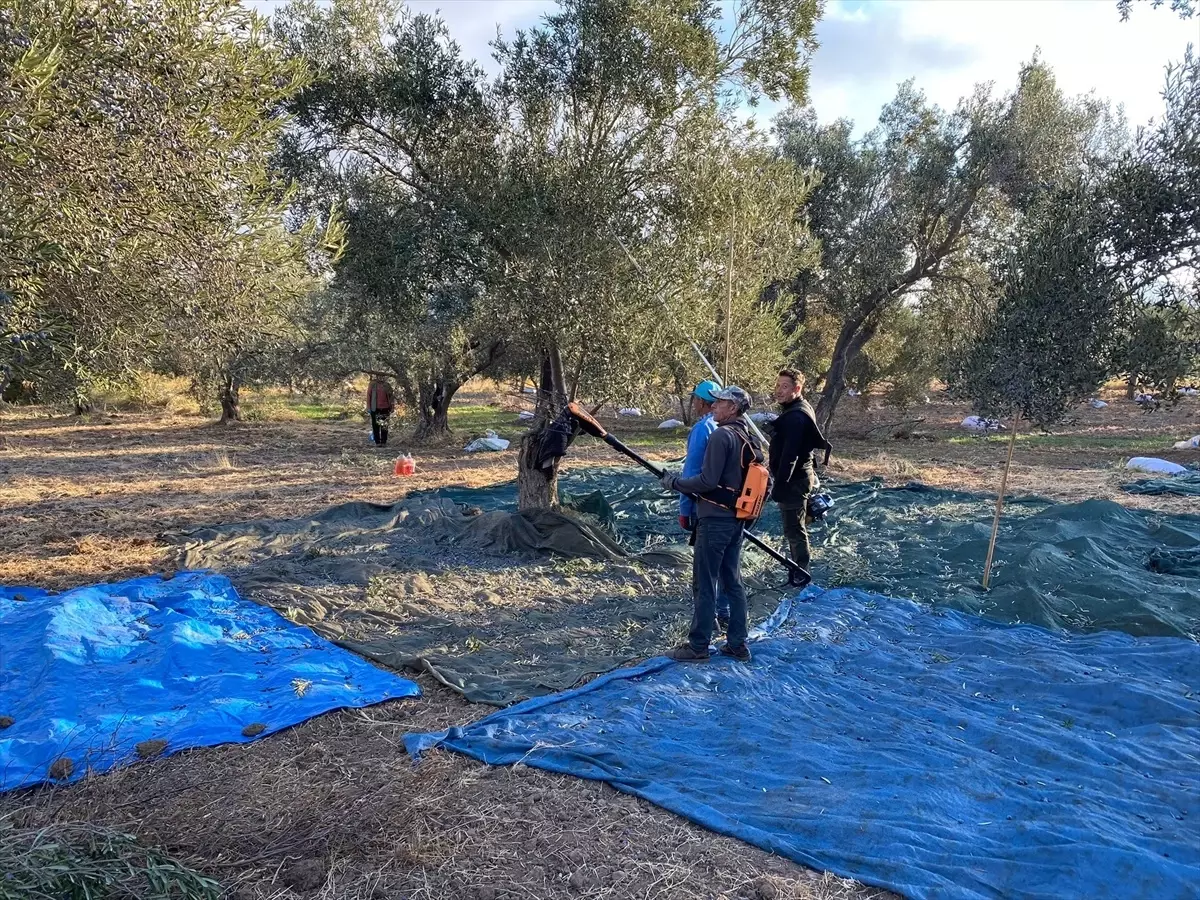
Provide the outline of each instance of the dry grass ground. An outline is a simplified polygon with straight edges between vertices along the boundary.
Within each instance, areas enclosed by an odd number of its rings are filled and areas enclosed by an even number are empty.
[[[708,831],[604,786],[527,769],[492,769],[440,752],[414,766],[401,748],[403,733],[438,729],[487,714],[422,675],[423,699],[328,715],[250,745],[204,749],[146,763],[72,786],[0,796],[0,812],[23,826],[81,820],[123,828],[223,882],[231,896],[250,898],[701,898],[724,897],[860,898],[879,894],[860,885],[810,871]],[[317,418],[307,406],[284,421],[260,421],[223,428],[178,412],[104,414],[85,421],[28,409],[0,411],[0,582],[57,589],[162,570],[161,532],[239,520],[300,515],[351,499],[391,501],[405,491],[449,484],[483,485],[509,479],[515,472],[514,453],[467,455],[454,446],[417,450],[417,475],[404,481],[391,475],[392,461],[405,446],[398,435],[385,451],[369,445],[361,418]],[[1120,492],[1125,458],[1150,453],[1183,462],[1200,462],[1199,453],[1170,452],[1171,442],[1200,432],[1200,402],[1194,399],[1150,416],[1113,396],[1108,410],[1085,410],[1059,434],[1022,436],[1009,490],[1072,500],[1098,496],[1175,511],[1198,511],[1194,499],[1139,497]],[[956,426],[966,412],[956,405],[936,401],[914,413],[848,408],[837,428],[835,474],[849,478],[880,476],[897,483],[916,479],[962,489],[995,491],[1005,440],[968,438]],[[455,411],[462,438],[505,423],[513,437],[519,400],[480,389]],[[615,432],[661,460],[680,455],[683,435],[658,432],[650,419],[613,422]],[[878,441],[864,437],[875,426],[923,416],[913,439]],[[571,465],[619,462],[604,445],[581,441],[572,452]]]

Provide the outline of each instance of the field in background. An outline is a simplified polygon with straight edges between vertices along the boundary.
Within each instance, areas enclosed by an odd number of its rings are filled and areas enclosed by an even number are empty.
[[[80,419],[35,406],[0,409],[0,534],[0,581],[59,588],[153,571],[161,553],[155,537],[163,531],[255,518],[303,515],[349,499],[391,501],[406,491],[454,484],[481,486],[515,478],[515,446],[524,430],[518,411],[532,407],[532,397],[485,381],[465,387],[451,409],[452,439],[440,447],[411,447],[401,426],[384,449],[371,444],[358,384],[329,395],[310,396],[279,389],[246,392],[243,406],[250,421],[224,426],[197,415],[182,383],[148,382],[138,394],[106,398],[106,410]],[[1173,443],[1200,431],[1200,398],[1184,398],[1177,406],[1147,414],[1113,388],[1105,394],[1108,409],[1080,408],[1073,421],[1052,434],[1020,434],[1009,490],[1071,500],[1105,496],[1129,505],[1188,511],[1194,499],[1132,496],[1119,491],[1128,457],[1151,454],[1185,463],[1200,461],[1198,451],[1171,451]],[[936,485],[994,493],[1006,448],[1006,435],[973,436],[959,427],[967,408],[934,395],[932,403],[902,412],[849,400],[835,424],[832,475],[844,478],[882,477],[895,484],[918,479]],[[658,460],[678,459],[683,453],[686,429],[659,430],[664,411],[637,418],[601,416],[625,442]],[[620,464],[628,462],[590,437],[578,439],[565,465]],[[515,443],[507,452],[466,454],[461,448],[490,430]],[[401,480],[391,475],[394,459],[407,450],[417,456],[417,476]],[[880,438],[891,424],[907,422],[905,439]]]
[[[487,714],[425,676],[418,676],[425,698],[327,715],[253,744],[190,751],[62,788],[0,797],[0,814],[24,829],[75,821],[121,829],[222,881],[236,898],[367,900],[371,898],[645,897],[828,900],[885,896],[862,885],[807,870],[702,829],[608,787],[520,767],[494,770],[446,753],[435,753],[416,768],[405,758],[400,740],[407,731],[439,729]],[[483,486],[515,477],[515,452],[467,454],[461,448],[490,429],[515,442],[523,431],[517,413],[533,404],[512,388],[479,382],[463,391],[451,411],[454,439],[440,447],[410,447],[400,430],[384,450],[370,444],[359,384],[319,397],[279,390],[246,393],[247,422],[223,427],[201,416],[182,384],[147,381],[136,390],[105,397],[105,411],[80,419],[36,407],[0,409],[0,583],[60,588],[162,571],[163,532],[237,520],[304,515],[350,499],[390,502],[405,492],[451,484]],[[1127,457],[1146,454],[1200,464],[1200,451],[1171,451],[1172,443],[1200,431],[1200,399],[1186,398],[1175,408],[1145,414],[1113,388],[1107,410],[1085,408],[1056,434],[1021,434],[1009,490],[1071,500],[1105,496],[1131,506],[1197,513],[1195,498],[1145,497],[1120,492]],[[1005,436],[971,437],[958,426],[967,410],[934,394],[930,404],[902,412],[849,400],[832,436],[836,450],[830,474],[849,479],[876,477],[994,493],[1007,446]],[[659,430],[666,408],[639,418],[603,417],[614,433],[658,460],[679,458],[686,430]],[[624,460],[591,438],[578,439],[565,465],[619,464]],[[407,449],[418,458],[415,478],[392,476],[394,458]],[[881,438],[903,422],[904,439]]]

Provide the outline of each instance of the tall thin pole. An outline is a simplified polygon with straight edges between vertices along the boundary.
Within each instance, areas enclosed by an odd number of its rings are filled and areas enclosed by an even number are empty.
[[[724,364],[724,383],[729,383],[729,375],[731,348],[732,298],[736,223],[735,213],[731,221],[729,261],[727,275],[728,288],[725,321],[726,326]]]
[[[982,585],[985,590],[989,588],[994,552],[998,534],[998,529],[1011,466],[1020,417],[1019,410],[1014,416],[1007,455],[996,505],[991,534],[982,581]]]

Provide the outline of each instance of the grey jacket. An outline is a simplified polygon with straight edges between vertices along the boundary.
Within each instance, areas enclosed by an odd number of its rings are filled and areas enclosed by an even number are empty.
[[[757,447],[758,442],[749,434],[745,419],[741,417],[717,428],[709,437],[700,474],[689,478],[677,478],[674,484],[677,491],[704,496],[720,488],[730,488],[735,496],[741,490],[745,469],[743,463],[749,461],[750,455],[743,441],[733,430],[739,431]],[[735,511],[701,499],[696,505],[697,518],[714,517],[735,517]]]

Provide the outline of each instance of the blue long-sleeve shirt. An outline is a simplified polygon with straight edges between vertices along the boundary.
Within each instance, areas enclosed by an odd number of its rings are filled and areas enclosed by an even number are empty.
[[[701,473],[709,437],[715,432],[718,426],[710,412],[693,425],[688,437],[686,455],[681,474],[683,478],[694,477]],[[680,516],[693,517],[696,513],[696,504],[692,498],[680,494]]]

